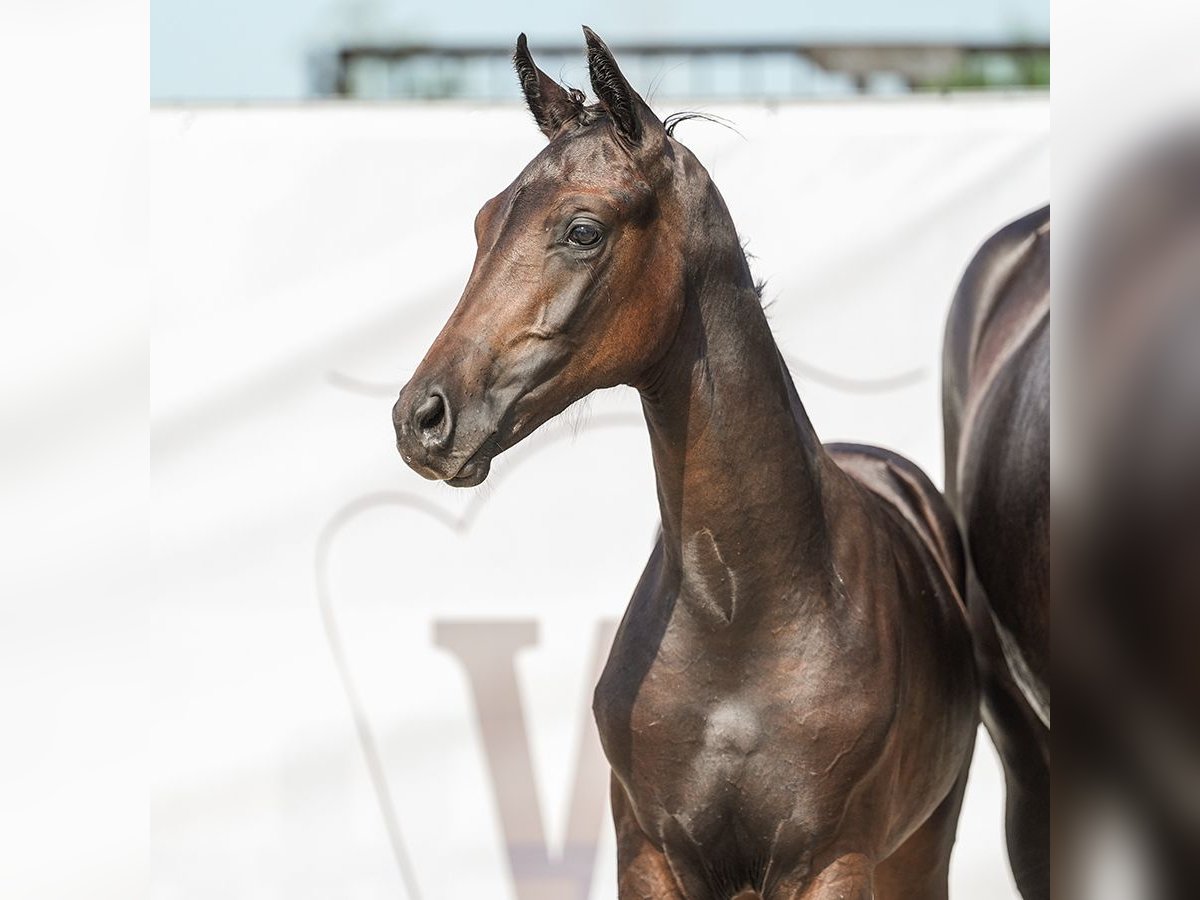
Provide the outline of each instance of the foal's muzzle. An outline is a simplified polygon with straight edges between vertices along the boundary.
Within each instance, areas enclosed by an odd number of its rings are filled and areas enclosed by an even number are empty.
[[[490,469],[490,458],[484,458],[478,447],[458,447],[455,443],[457,412],[445,389],[436,384],[417,384],[410,382],[402,391],[393,409],[393,423],[395,428],[397,448],[404,461],[419,474],[429,479],[445,481],[454,486],[472,486],[484,481]]]

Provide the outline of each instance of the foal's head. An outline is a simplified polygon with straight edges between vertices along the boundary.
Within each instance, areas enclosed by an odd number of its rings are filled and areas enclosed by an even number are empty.
[[[564,89],[534,65],[522,34],[513,57],[528,106],[549,143],[504,191],[484,204],[474,223],[478,247],[473,270],[458,305],[394,406],[393,415],[400,455],[420,474],[458,486],[472,486],[486,479],[492,458],[595,389],[623,383],[637,385],[670,344],[683,304],[684,198],[705,175],[626,81],[605,44],[585,27],[591,84],[600,102],[587,107],[582,92]]]

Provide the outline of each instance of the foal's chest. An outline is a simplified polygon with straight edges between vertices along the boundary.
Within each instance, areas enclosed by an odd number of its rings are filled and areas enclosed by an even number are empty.
[[[725,852],[735,857],[764,858],[777,853],[781,822],[793,823],[788,835],[807,845],[820,838],[806,823],[837,822],[836,810],[824,808],[844,797],[844,790],[828,790],[831,781],[849,781],[874,742],[872,723],[859,716],[846,679],[835,677],[820,662],[830,657],[821,651],[822,637],[814,629],[797,645],[763,647],[757,654],[736,654],[718,641],[702,650],[665,632],[651,660],[619,641],[596,691],[595,712],[605,750],[616,775],[625,786],[642,829],[656,839],[708,847],[728,844]],[[629,662],[643,659],[642,671]],[[842,698],[830,695],[841,684]]]

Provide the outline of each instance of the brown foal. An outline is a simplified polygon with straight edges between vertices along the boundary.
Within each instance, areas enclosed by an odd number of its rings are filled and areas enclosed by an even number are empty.
[[[662,519],[661,534],[625,615],[595,694],[594,711],[610,765],[621,899],[945,898],[948,863],[978,719],[971,639],[959,592],[963,559],[952,517],[936,490],[914,464],[870,446],[821,446],[776,348],[728,210],[705,170],[630,87],[603,41],[585,28],[594,106],[537,70],[521,36],[514,59],[529,108],[550,143],[476,218],[477,257],[462,298],[393,409],[398,448],[406,462],[424,476],[462,487],[483,482],[494,457],[592,390],[625,383],[639,390],[650,436]]]

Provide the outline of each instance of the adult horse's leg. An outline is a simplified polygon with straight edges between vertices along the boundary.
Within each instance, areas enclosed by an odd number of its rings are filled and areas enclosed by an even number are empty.
[[[982,680],[982,710],[984,723],[997,749],[1005,773],[1006,791],[1006,832],[1010,867],[1023,900],[1047,900],[1050,896],[1050,775],[1047,755],[1049,731],[1036,715],[1007,668],[986,599],[972,571],[968,592],[970,612],[976,640],[976,653]]]
[[[948,877],[950,861],[971,760],[969,755],[951,791],[929,817],[893,854],[878,865],[875,871],[875,900],[946,900],[948,893]]]
[[[636,821],[624,788],[614,776],[611,781],[611,796],[618,855],[618,900],[687,900],[680,891],[663,852],[652,844]]]
[[[1006,830],[1010,864],[1018,889],[1025,900],[1047,900],[1051,896],[1050,865],[1050,797],[1051,787],[1049,769],[1025,752],[1006,752],[1002,748],[1001,753],[1006,783]],[[992,702],[985,698],[985,711]],[[1037,728],[1027,723],[1021,727]],[[998,747],[1003,741],[996,740]]]

